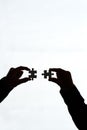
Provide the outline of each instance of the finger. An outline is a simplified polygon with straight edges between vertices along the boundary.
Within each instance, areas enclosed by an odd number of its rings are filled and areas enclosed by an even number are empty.
[[[14,68],[10,68],[7,74],[8,77],[11,73],[14,73],[12,72],[16,69]]]
[[[61,74],[65,74],[66,71],[67,73],[67,71],[60,68],[50,68],[49,71],[53,71],[56,72],[57,76],[57,77]]]
[[[62,71],[64,69],[58,68],[50,68],[49,71],[54,71],[55,72]]]
[[[30,78],[22,78],[24,79],[20,79],[18,82],[18,85],[22,83],[24,83],[31,80]]]
[[[16,69],[14,68],[10,68],[8,74],[11,72],[12,72]]]
[[[54,82],[54,83],[58,83],[58,80],[56,78],[52,78],[50,76],[48,80]]]
[[[49,71],[55,71],[55,72],[59,69],[57,68],[49,68]]]
[[[23,71],[19,71],[16,75],[17,77],[21,77],[23,73]]]
[[[16,68],[11,67],[13,68],[10,68],[10,71],[12,71]]]
[[[22,66],[18,66],[20,67],[14,68],[19,71],[21,70],[25,70],[29,71],[30,69],[28,67]]]

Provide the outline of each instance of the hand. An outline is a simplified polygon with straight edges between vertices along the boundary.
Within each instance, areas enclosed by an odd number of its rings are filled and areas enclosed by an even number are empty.
[[[20,79],[21,75],[22,77],[23,71],[24,70],[29,71],[30,69],[26,67],[22,66],[15,68],[11,68],[8,73],[6,77],[5,78],[7,85],[8,86],[12,88],[16,87],[18,85],[26,82],[30,80],[29,77],[27,77]]]
[[[53,69],[49,69],[49,71],[53,71],[56,72],[57,78],[55,78],[49,77],[49,81],[51,81],[56,83],[61,87],[59,88],[64,89],[69,88],[73,86],[73,81],[72,80],[71,73],[68,71],[62,70],[64,69],[56,68],[51,68]]]

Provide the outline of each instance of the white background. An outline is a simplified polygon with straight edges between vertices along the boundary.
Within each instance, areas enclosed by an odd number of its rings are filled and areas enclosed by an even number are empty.
[[[59,86],[51,82],[49,82],[40,75],[44,69],[48,69],[51,67],[57,67],[65,69],[71,71],[74,82],[84,98],[87,102],[87,82],[86,84],[87,78],[87,39],[87,0],[12,0],[0,0],[0,62],[1,60],[0,69],[0,76],[1,78],[5,76],[11,67],[26,66],[30,68],[34,68],[38,70],[38,78],[33,81],[28,82],[19,86],[12,91],[9,95],[0,105],[0,129],[3,130],[75,130],[77,129],[74,124],[69,114],[66,106],[59,92],[60,89]]]

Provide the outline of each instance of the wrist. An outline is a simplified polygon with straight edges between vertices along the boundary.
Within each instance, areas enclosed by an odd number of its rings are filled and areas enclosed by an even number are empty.
[[[13,89],[9,82],[10,81],[6,78],[8,77],[3,77],[0,81],[1,83],[1,87],[3,90],[10,91]]]
[[[75,86],[73,83],[69,85],[65,85],[60,87],[62,89],[60,90],[65,90],[65,91],[73,89]]]

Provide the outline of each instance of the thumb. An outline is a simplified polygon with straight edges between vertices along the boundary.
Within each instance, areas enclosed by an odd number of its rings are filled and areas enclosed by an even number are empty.
[[[18,85],[26,82],[30,80],[29,78],[22,78],[24,79],[20,79],[18,82]]]
[[[58,84],[58,80],[56,78],[52,78],[50,76],[48,80]]]

